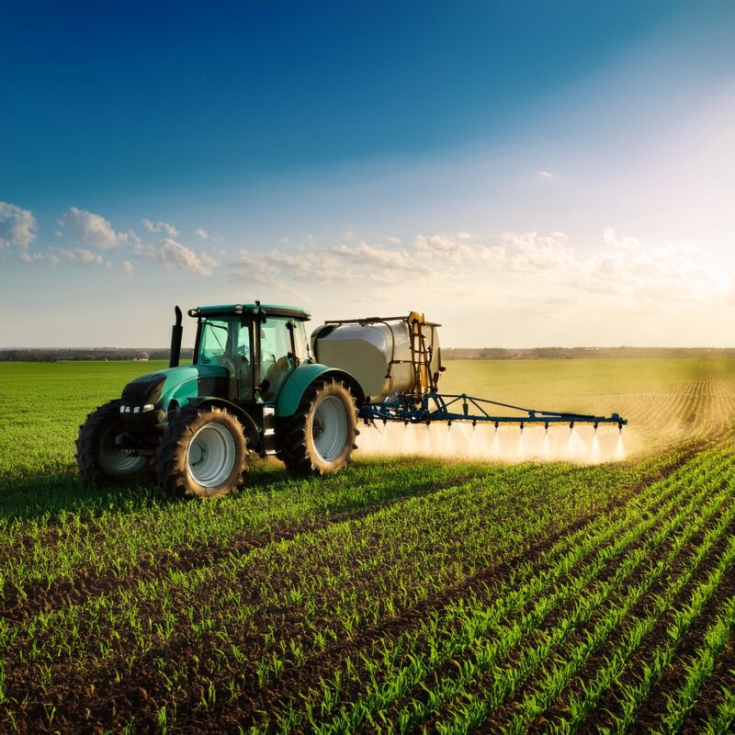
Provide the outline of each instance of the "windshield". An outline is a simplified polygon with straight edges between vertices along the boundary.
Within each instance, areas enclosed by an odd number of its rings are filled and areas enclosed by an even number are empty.
[[[250,333],[248,325],[241,326],[239,319],[209,319],[202,322],[197,364],[223,364],[226,360],[250,363]]]
[[[250,344],[250,327],[248,323],[242,325],[239,318],[214,318],[200,321],[199,345],[195,363],[201,365],[216,365],[226,368],[230,379],[230,383],[227,396],[222,396],[231,400],[241,402],[252,399],[252,366]]]
[[[208,320],[202,324],[198,360],[198,364],[210,364],[221,363],[226,354],[229,332],[228,323],[224,321],[214,320]]]

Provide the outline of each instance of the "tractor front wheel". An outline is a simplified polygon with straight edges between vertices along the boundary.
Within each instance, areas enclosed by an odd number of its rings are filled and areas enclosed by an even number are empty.
[[[279,455],[292,473],[305,476],[336,472],[349,463],[355,445],[357,416],[354,399],[348,386],[338,379],[320,379],[311,384],[304,394],[298,410],[293,416],[281,419],[278,427]]]
[[[158,471],[160,482],[169,493],[186,498],[212,498],[226,494],[242,484],[243,474],[247,469],[247,443],[242,426],[235,416],[224,409],[215,407],[193,408],[182,410],[179,418],[170,424],[161,442],[157,456]]]
[[[120,400],[113,400],[99,407],[89,415],[80,429],[76,443],[76,460],[84,482],[98,487],[108,483],[134,482],[145,476],[151,468],[151,458],[147,456],[135,455],[117,445],[116,438],[125,431],[120,418]]]

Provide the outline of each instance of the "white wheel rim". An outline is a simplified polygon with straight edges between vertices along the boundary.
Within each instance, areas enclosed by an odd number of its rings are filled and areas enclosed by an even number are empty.
[[[135,474],[142,469],[146,465],[148,458],[144,456],[131,455],[125,450],[115,446],[115,438],[116,432],[112,429],[108,429],[100,441],[99,450],[99,456],[100,466],[104,473],[114,476]]]
[[[326,462],[332,461],[341,454],[347,440],[348,430],[347,414],[343,403],[339,398],[332,396],[327,396],[317,405],[312,426],[312,436],[315,448],[321,459]]]
[[[186,460],[187,470],[192,479],[201,486],[211,488],[223,484],[231,475],[236,459],[236,453],[235,442],[229,430],[220,424],[210,423],[199,429],[192,438],[187,449]]]

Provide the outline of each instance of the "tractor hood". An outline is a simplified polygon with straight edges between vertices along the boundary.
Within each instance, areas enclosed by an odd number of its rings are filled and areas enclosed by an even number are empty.
[[[181,405],[185,404],[189,399],[217,394],[217,382],[229,380],[227,370],[223,367],[215,365],[186,365],[154,372],[143,375],[128,384],[123,390],[121,404],[122,413],[146,413],[155,409],[167,412],[170,401],[175,400]]]

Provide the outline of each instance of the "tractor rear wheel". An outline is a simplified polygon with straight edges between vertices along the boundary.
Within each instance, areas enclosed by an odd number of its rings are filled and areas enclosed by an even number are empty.
[[[116,444],[116,439],[124,430],[120,417],[121,400],[113,400],[99,407],[88,415],[83,425],[81,425],[76,443],[76,460],[84,482],[98,487],[108,483],[133,482],[148,474],[151,467],[151,457],[145,456],[133,455]]]
[[[278,427],[279,455],[291,472],[303,476],[320,475],[337,471],[349,463],[355,445],[357,416],[354,399],[348,386],[338,379],[320,379],[313,382],[305,392],[295,415],[280,420]]]
[[[182,410],[178,419],[171,423],[161,441],[157,456],[157,465],[160,482],[169,493],[186,498],[212,498],[226,494],[243,484],[243,473],[247,470],[247,443],[242,426],[236,417],[224,409],[215,407],[192,408]]]

